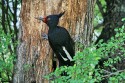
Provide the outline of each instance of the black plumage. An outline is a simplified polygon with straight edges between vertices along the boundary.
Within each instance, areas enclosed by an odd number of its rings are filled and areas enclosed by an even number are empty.
[[[65,12],[55,15],[50,15],[44,18],[38,17],[40,18],[36,18],[40,20],[41,20],[46,23],[49,27],[48,36],[49,43],[51,47],[56,55],[59,61],[59,66],[69,66],[73,65],[73,60],[72,62],[73,57],[75,54],[75,50],[74,43],[70,35],[66,29],[62,27],[58,26],[57,27],[59,20],[59,19],[64,13]]]

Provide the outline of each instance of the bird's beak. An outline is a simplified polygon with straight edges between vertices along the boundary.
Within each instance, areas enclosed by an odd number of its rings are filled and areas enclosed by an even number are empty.
[[[41,22],[42,20],[45,24],[47,21],[46,16],[45,18],[41,17],[36,17],[34,18],[40,21]]]
[[[40,21],[40,22],[44,20],[43,19],[42,17],[36,17],[34,18]]]

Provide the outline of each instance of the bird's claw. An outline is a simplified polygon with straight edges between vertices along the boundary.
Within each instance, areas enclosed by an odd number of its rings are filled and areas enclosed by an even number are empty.
[[[48,41],[48,35],[45,33],[42,34],[42,39],[47,39]]]

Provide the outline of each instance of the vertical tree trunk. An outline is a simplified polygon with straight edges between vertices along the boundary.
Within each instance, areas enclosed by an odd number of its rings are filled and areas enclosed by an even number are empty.
[[[17,51],[17,62],[15,68],[15,72],[13,82],[16,83],[47,83],[50,81],[45,80],[43,77],[52,71],[52,65],[53,54],[51,49],[49,45],[47,40],[43,40],[41,37],[41,33],[42,35],[45,31],[47,33],[48,28],[47,27],[44,23],[39,23],[34,17],[42,16],[46,16],[52,14],[57,14],[63,11],[66,11],[65,15],[60,20],[60,21],[59,25],[65,27],[71,34],[76,40],[80,40],[85,46],[89,45],[91,39],[93,27],[92,24],[93,5],[93,0],[88,0],[90,1],[84,0],[22,0],[22,7],[20,16],[21,18],[21,22],[20,35],[19,40],[20,38],[20,44]]]

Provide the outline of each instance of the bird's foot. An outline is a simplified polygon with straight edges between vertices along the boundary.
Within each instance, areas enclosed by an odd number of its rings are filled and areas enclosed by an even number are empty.
[[[45,33],[42,34],[42,39],[44,39],[48,40],[48,35]]]

